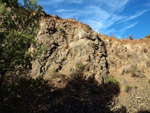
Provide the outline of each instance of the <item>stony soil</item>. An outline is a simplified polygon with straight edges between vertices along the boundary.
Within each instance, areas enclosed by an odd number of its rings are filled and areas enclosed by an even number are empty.
[[[127,110],[127,112],[132,113],[136,113],[137,111],[144,110],[150,111],[150,82],[149,84],[150,76],[150,64],[149,66],[150,60],[149,58],[150,54],[150,44],[149,46],[150,40],[148,39],[128,40],[121,40],[117,39],[114,37],[108,37],[102,34],[101,39],[105,42],[108,56],[109,68],[110,75],[112,76],[119,81],[120,85],[120,93],[118,97],[116,98],[117,102],[116,104],[126,106]],[[126,90],[129,89],[128,91]]]

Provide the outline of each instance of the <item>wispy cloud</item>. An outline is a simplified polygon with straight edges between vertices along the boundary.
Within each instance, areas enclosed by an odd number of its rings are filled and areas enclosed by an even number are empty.
[[[134,11],[131,13],[124,13],[125,10],[129,7],[131,2],[133,2],[134,1],[126,0],[92,0],[92,2],[89,0],[55,0],[51,1],[47,0],[39,0],[39,4],[49,6],[53,8],[53,12],[57,14],[63,18],[73,18],[78,17],[78,20],[90,25],[93,29],[94,30],[98,30],[100,33],[105,34],[111,35],[112,33],[116,34],[115,36],[121,37],[121,33],[122,35],[126,30],[131,28],[137,25],[138,22],[134,20],[148,11],[150,11],[150,9],[148,9],[148,7],[144,9],[141,8],[140,11]],[[74,4],[78,5],[78,4],[82,5],[81,4],[83,5],[79,7],[63,7],[63,4]],[[150,6],[149,2],[148,4],[144,4],[147,6]],[[119,31],[117,27],[115,26],[119,27],[120,30]],[[57,8],[54,6],[58,6]],[[90,2],[89,4],[87,3]]]
[[[146,12],[150,10],[148,9],[146,10],[140,11],[135,14],[132,15],[127,18],[126,21],[128,21],[136,18],[142,15]]]
[[[65,13],[61,15],[63,18],[75,18],[79,16],[81,14],[77,13],[73,12],[75,13]]]
[[[128,0],[112,0],[114,1],[110,0],[95,0],[101,4],[101,6],[105,6],[104,9],[110,12],[120,12],[124,9],[125,5],[130,1]]]
[[[137,24],[139,23],[137,22],[135,22],[133,23],[123,27],[120,31],[119,29],[119,32],[124,32],[124,31],[133,27]]]
[[[112,0],[114,1],[110,0],[96,0],[100,2],[101,2],[101,3],[106,5],[110,7],[112,7],[116,9],[122,7],[127,4],[129,0]],[[116,8],[116,6],[117,6],[117,7]]]
[[[50,0],[38,0],[38,3],[41,5],[53,5],[54,6],[64,2],[67,3],[73,3],[78,4],[83,2],[83,0],[52,0],[54,1]]]
[[[81,17],[81,21],[90,25],[94,30],[98,30],[101,33],[105,33],[109,31],[114,31],[116,30],[108,29],[110,27],[118,21],[124,18],[125,17],[121,16],[115,12],[119,12],[119,11],[124,9],[125,5],[127,4],[129,0],[122,0],[120,3],[120,0],[114,0],[113,5],[112,4],[111,0],[94,0],[95,4],[93,5],[84,6],[81,10],[79,9],[74,9],[70,10],[62,9],[56,10],[57,13],[60,13],[60,16],[65,18],[70,17],[68,18],[75,17]],[[97,5],[99,2],[101,5]],[[102,8],[101,4],[102,5],[104,6]],[[83,14],[84,16],[82,19]]]
[[[68,0],[72,3],[78,3],[76,4],[81,3],[84,1],[82,0]]]
[[[90,6],[88,7],[89,8],[85,7],[86,11],[84,10],[78,10],[80,9],[76,10],[77,9],[73,10],[69,10],[61,9],[55,11],[62,14],[59,15],[64,18],[71,18],[80,16],[84,15],[85,19],[79,20],[90,25],[94,30],[98,30],[101,33],[107,34],[111,34],[113,32],[118,32],[114,30],[116,29],[108,29],[118,22],[121,24],[121,23],[125,23],[140,16],[146,12],[148,10],[145,10],[129,16],[129,15],[126,16],[115,13],[114,12],[110,13],[104,9],[101,8],[96,6]],[[134,23],[131,25],[127,25],[123,28],[121,28],[123,29],[119,31],[122,32],[123,32],[128,29],[135,26],[138,23]]]
[[[54,12],[61,13],[70,13],[68,12],[72,13],[70,12],[76,12],[73,10],[69,10],[63,9],[59,9]]]
[[[52,0],[54,1],[46,0],[38,0],[38,3],[41,5],[53,5],[58,4],[65,1],[66,0]]]

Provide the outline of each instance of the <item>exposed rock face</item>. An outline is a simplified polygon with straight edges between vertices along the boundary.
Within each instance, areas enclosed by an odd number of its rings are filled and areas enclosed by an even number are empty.
[[[93,31],[89,26],[76,21],[72,19],[62,19],[57,16],[51,16],[43,13],[43,18],[41,19],[39,32],[36,38],[39,44],[43,47],[42,54],[35,59],[32,63],[32,67],[31,74],[33,77],[44,76],[45,79],[49,79],[55,72],[68,76],[72,73],[78,71],[76,70],[81,69],[85,66],[84,72],[84,76],[87,78],[94,77],[99,83],[103,83],[103,78],[107,78],[108,76],[112,76],[119,81],[120,87],[120,93],[116,100],[116,105],[114,109],[118,108],[121,104],[127,108],[127,112],[132,113],[142,110],[150,110],[150,68],[150,58],[149,60],[150,54],[150,39],[128,40],[120,40],[113,37],[109,37],[106,35],[102,35],[98,33]],[[127,93],[127,86],[131,86],[131,90]],[[36,50],[33,48],[30,49],[34,52]]]
[[[42,54],[39,59],[36,59],[33,63],[32,76],[38,76],[42,75],[46,78],[48,79],[54,72],[57,72],[63,74],[68,75],[78,70],[78,68],[81,68],[85,66],[84,76],[88,78],[89,77],[95,77],[95,79],[99,82],[101,82],[102,77],[106,77],[108,74],[107,65],[108,67],[107,60],[107,56],[104,43],[98,35],[98,33],[94,32],[88,25],[84,24],[83,24],[72,19],[61,19],[56,16],[54,17],[50,16],[52,17],[47,17],[41,20],[40,25],[40,29],[38,34],[36,38],[37,38],[39,44],[44,48]]]

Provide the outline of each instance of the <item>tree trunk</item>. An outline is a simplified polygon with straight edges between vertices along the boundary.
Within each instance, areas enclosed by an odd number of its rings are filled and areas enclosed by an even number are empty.
[[[4,79],[4,78],[6,71],[2,71],[4,72],[1,72],[0,85],[0,89],[3,83]]]

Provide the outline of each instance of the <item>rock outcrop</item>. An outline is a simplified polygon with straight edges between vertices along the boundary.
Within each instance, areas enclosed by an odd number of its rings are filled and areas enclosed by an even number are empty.
[[[50,79],[53,74],[56,73],[62,74],[68,77],[72,73],[84,68],[84,75],[87,79],[91,78],[95,78],[98,83],[103,83],[105,78],[112,76],[117,79],[120,85],[120,92],[119,96],[115,98],[116,106],[112,109],[114,109],[121,105],[126,107],[128,112],[133,113],[142,110],[150,110],[150,90],[149,92],[150,86],[150,58],[149,60],[150,54],[150,39],[145,39],[131,40],[123,39],[119,40],[114,37],[108,37],[107,35],[103,35],[93,31],[90,26],[77,21],[73,19],[62,19],[57,16],[53,16],[43,13],[40,24],[40,28],[38,34],[36,38],[39,45],[39,48],[32,48],[29,50],[33,53],[37,51],[37,50],[41,50],[41,54],[32,62],[32,66],[31,75],[34,77],[42,76],[46,79]],[[130,92],[127,88],[131,88]]]
[[[33,62],[32,76],[36,76],[35,77],[43,75],[44,77],[48,79],[54,72],[56,72],[67,75],[77,71],[80,67],[81,68],[85,67],[84,74],[85,78],[93,77],[99,82],[101,82],[102,78],[108,75],[108,72],[107,55],[104,42],[103,42],[98,34],[98,33],[93,31],[90,26],[81,23],[76,21],[73,19],[62,19],[57,16],[53,17],[54,16],[50,16],[43,18],[40,23],[40,29],[38,34],[36,38],[43,49],[41,56]]]

